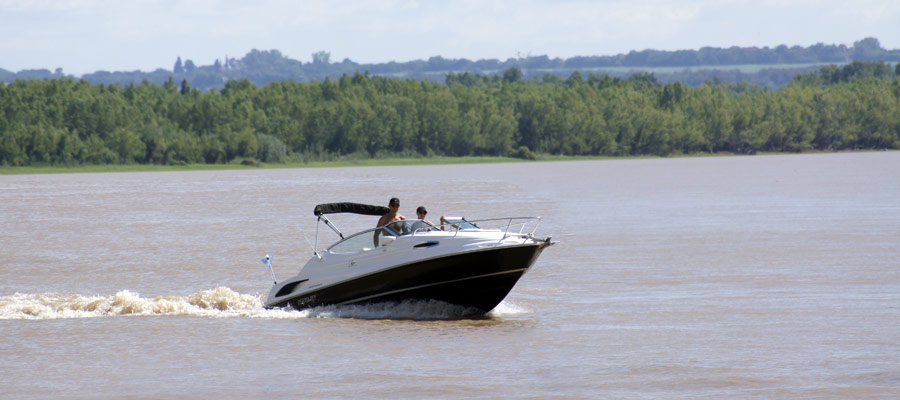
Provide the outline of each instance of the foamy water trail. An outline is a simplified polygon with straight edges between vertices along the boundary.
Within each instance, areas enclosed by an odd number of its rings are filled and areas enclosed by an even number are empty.
[[[197,292],[186,296],[163,296],[152,298],[143,298],[139,294],[126,290],[120,291],[111,296],[88,296],[77,294],[46,293],[38,294],[17,294],[0,297],[0,319],[39,319],[82,318],[135,315],[140,316],[163,315],[183,315],[209,317],[279,317],[280,310],[267,310],[262,307],[261,296],[241,294],[226,287]]]
[[[262,318],[335,318],[431,320],[461,319],[472,314],[472,309],[434,301],[410,301],[361,305],[327,306],[298,311],[287,309],[264,309],[263,296],[238,293],[227,287],[220,287],[215,289],[201,291],[185,296],[161,296],[153,298],[143,298],[139,294],[124,290],[110,296],[88,296],[77,294],[46,293],[40,294],[17,294],[0,297],[0,319],[42,319],[85,318],[123,316],[191,316],[218,318],[239,317]],[[527,312],[507,303],[501,303],[489,316],[511,315]]]

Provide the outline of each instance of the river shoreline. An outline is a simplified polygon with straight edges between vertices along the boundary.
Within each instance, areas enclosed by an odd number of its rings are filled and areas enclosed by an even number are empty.
[[[649,155],[643,156],[574,156],[540,155],[534,160],[509,157],[483,156],[474,156],[454,157],[442,156],[414,158],[379,158],[363,159],[343,158],[331,161],[315,161],[303,163],[265,163],[252,160],[245,162],[237,161],[226,164],[193,164],[171,165],[132,164],[83,165],[73,166],[0,166],[0,175],[52,174],[67,173],[151,172],[262,169],[319,168],[337,167],[427,165],[476,164],[567,161],[606,160],[622,160],[668,158],[685,158],[751,156],[743,154],[721,152],[719,153],[701,153],[660,156]],[[882,151],[899,151],[897,150],[857,150],[836,152],[810,151],[797,153],[785,152],[762,152],[754,155],[777,155],[822,154]]]

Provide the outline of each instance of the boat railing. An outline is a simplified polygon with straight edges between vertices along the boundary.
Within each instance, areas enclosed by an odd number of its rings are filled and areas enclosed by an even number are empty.
[[[348,254],[371,250],[383,245],[397,237],[410,235],[414,236],[427,231],[436,231],[453,232],[455,237],[461,232],[476,230],[491,230],[504,232],[503,239],[513,236],[524,237],[532,237],[541,222],[541,217],[513,217],[470,220],[460,217],[444,219],[440,225],[426,224],[420,228],[413,229],[409,228],[416,220],[396,221],[386,226],[368,229],[346,237],[329,247],[327,251],[334,254]]]
[[[527,217],[510,217],[470,220],[460,217],[442,217],[441,222],[438,226],[441,230],[448,231],[455,231],[457,235],[461,231],[477,229],[499,230],[504,232],[504,238],[511,236],[532,236],[537,229],[543,219],[538,216],[529,216]]]

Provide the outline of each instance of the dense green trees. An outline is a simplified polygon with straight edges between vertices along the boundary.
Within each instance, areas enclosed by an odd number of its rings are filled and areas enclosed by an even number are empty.
[[[347,155],[363,158],[391,155],[509,155],[530,158],[535,153],[574,155],[625,155],[722,152],[790,151],[899,148],[900,140],[900,82],[894,70],[882,63],[853,63],[841,68],[829,67],[799,76],[781,90],[771,91],[755,85],[707,83],[694,88],[677,82],[662,84],[651,74],[635,74],[625,80],[604,75],[572,73],[567,79],[523,79],[519,70],[509,69],[498,75],[447,74],[446,84],[357,74],[310,82],[279,81],[260,87],[247,80],[228,81],[222,90],[202,92],[183,80],[178,84],[171,77],[161,85],[146,83],[122,87],[65,79],[18,81],[0,87],[0,165],[140,163],[166,164],[189,163],[223,163],[246,157],[269,162],[301,161]]]

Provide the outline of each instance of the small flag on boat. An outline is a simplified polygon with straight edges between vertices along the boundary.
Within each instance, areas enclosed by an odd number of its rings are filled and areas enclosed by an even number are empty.
[[[277,284],[277,280],[271,263],[272,257],[268,254],[261,260],[263,264],[266,264],[272,275],[273,281],[273,282]]]

